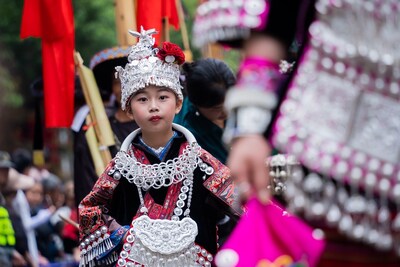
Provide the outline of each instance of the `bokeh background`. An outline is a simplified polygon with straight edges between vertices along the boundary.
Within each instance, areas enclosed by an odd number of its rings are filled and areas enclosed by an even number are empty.
[[[41,40],[37,38],[20,39],[20,27],[24,0],[0,0],[0,146],[0,150],[5,150],[11,153],[18,148],[33,149],[34,145],[43,144],[46,164],[46,168],[55,173],[64,179],[69,179],[72,175],[72,145],[71,130],[67,128],[45,128],[43,124],[43,113],[40,117],[36,116],[38,110],[43,112],[43,98],[41,93],[42,87],[41,78],[42,72],[41,49]],[[88,66],[91,58],[95,53],[105,48],[117,45],[114,0],[73,0],[75,31],[75,49],[80,52],[86,66]],[[183,0],[182,4],[185,12],[185,18],[190,40],[193,19],[198,0]],[[227,51],[224,55],[224,59],[235,71],[237,67],[238,56],[235,52]],[[180,31],[175,31],[171,26],[170,35],[171,41],[182,45],[182,39]],[[193,60],[202,56],[201,51],[192,48]],[[81,98],[79,86],[76,87],[76,97]],[[76,109],[80,107],[81,99],[76,99]]]

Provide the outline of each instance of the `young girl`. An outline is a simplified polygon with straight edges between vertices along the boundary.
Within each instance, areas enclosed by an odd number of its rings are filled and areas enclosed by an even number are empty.
[[[140,39],[132,48],[126,68],[116,67],[122,86],[122,108],[127,111],[140,127],[129,135],[122,144],[120,151],[109,164],[96,183],[90,194],[84,198],[79,207],[81,247],[81,265],[152,266],[210,266],[217,249],[217,222],[227,214],[235,216],[229,207],[233,200],[233,188],[228,169],[210,154],[200,148],[192,134],[183,127],[172,123],[175,115],[181,110],[183,96],[181,91],[179,65],[184,62],[184,54],[176,44],[164,43],[161,49],[154,48],[154,40],[151,36],[156,31],[142,29],[140,33],[131,32]]]

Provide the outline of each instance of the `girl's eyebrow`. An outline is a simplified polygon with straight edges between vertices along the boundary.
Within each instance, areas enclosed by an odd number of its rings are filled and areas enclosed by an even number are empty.
[[[148,93],[144,90],[142,90],[138,91],[135,95],[135,96],[141,94],[146,94]]]
[[[162,87],[158,89],[158,92],[166,91],[170,91],[170,89],[165,87]]]
[[[172,92],[170,91],[172,90],[166,87],[159,87],[161,88],[157,88],[157,92],[159,93],[160,92],[164,92],[164,91],[168,92]],[[148,92],[145,90],[138,90],[140,91],[136,92],[134,96],[132,97],[134,97],[140,94],[148,95]]]

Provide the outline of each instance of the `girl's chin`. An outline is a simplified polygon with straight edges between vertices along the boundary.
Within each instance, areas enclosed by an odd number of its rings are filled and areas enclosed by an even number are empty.
[[[160,123],[156,123],[158,124],[153,124],[149,126],[143,127],[143,128],[141,127],[142,132],[157,133],[163,133],[167,132],[171,130],[171,127],[164,127],[166,126]]]

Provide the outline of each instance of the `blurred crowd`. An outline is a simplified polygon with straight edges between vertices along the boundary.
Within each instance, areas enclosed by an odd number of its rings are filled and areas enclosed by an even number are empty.
[[[11,153],[0,151],[0,266],[4,267],[13,266],[50,266],[54,267],[63,266],[78,266],[79,258],[77,218],[77,211],[74,198],[74,185],[72,180],[64,181],[47,169],[38,167],[33,164],[31,152],[23,149],[18,149]]]

